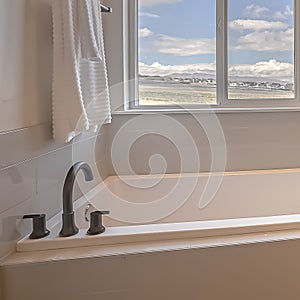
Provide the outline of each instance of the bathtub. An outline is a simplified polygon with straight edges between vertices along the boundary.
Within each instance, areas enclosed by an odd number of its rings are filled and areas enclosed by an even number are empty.
[[[76,214],[76,223],[81,228],[77,235],[65,238],[58,237],[60,227],[61,213],[48,220],[48,226],[51,231],[50,236],[37,240],[31,240],[27,237],[17,243],[17,251],[1,263],[4,300],[26,299],[37,300],[96,300],[100,299],[119,300],[186,299],[195,300],[201,299],[210,300],[228,299],[237,300],[265,300],[300,299],[300,288],[299,284],[300,272],[300,218],[299,191],[300,169],[225,173],[223,174],[194,174],[111,177],[74,203]],[[87,236],[86,232],[89,225],[85,218],[85,211],[89,203],[100,209],[112,211],[110,217],[104,218],[107,231],[97,236]],[[213,192],[207,188],[210,176],[220,187]],[[153,211],[161,205],[161,215]],[[147,214],[143,214],[143,208],[147,208]],[[203,199],[204,194],[212,197]],[[91,206],[88,211],[94,210]]]
[[[61,213],[48,220],[48,227],[51,232],[49,236],[39,240],[31,240],[26,237],[18,242],[16,248],[17,252],[25,252],[46,250],[115,245],[136,245],[147,242],[156,243],[162,242],[171,243],[184,241],[188,247],[194,239],[216,239],[220,237],[233,239],[255,234],[271,237],[274,232],[281,232],[300,229],[300,169],[272,170],[239,172],[159,175],[110,177],[74,203],[76,224],[80,228],[79,233],[71,237],[63,238],[58,236],[61,225]],[[110,217],[104,216],[105,233],[95,236],[86,235],[90,223],[86,220],[88,213],[94,209],[111,211]]]

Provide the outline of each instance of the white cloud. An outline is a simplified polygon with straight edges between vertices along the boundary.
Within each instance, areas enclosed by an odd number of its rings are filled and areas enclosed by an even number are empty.
[[[139,14],[138,12],[139,16],[143,17],[156,18],[160,18],[160,16],[159,15],[145,12],[139,12]]]
[[[250,16],[252,18],[258,18],[264,15],[265,15],[265,13],[269,11],[269,9],[265,7],[263,7],[253,4],[249,5],[248,5],[245,10],[245,15]]]
[[[141,7],[146,6],[150,7],[148,6],[153,6],[163,4],[167,4],[179,2],[183,1],[181,0],[139,0],[139,6]]]
[[[216,49],[216,42],[214,38],[190,39],[181,38],[173,37],[166,35],[160,35],[158,39],[154,42],[154,46],[157,48],[160,53],[171,54],[177,56],[189,56],[205,54],[211,54],[215,53]]]
[[[193,73],[202,72],[211,73],[215,76],[216,64],[214,63],[200,64],[196,64],[174,65],[163,65],[158,62],[156,62],[150,65],[140,62],[139,65],[139,71],[141,75],[152,76],[158,75],[162,76],[166,76],[175,73]]]
[[[233,49],[238,50],[244,50],[267,51],[272,51],[276,52],[287,51],[293,51],[294,43],[294,29],[290,28],[284,31],[259,31],[250,33],[245,35],[241,37],[237,40],[236,46],[233,46]]]
[[[292,78],[294,74],[294,65],[289,63],[284,62],[280,62],[274,59],[271,60],[258,62],[255,64],[243,64],[231,66],[229,68],[229,75],[234,76],[247,77],[262,78],[266,80],[269,78],[277,79],[281,79]],[[139,65],[139,70],[141,75],[150,76],[160,75],[161,76],[167,76],[175,73],[177,74],[190,73],[188,74],[199,73],[203,73],[210,74],[215,77],[216,67],[216,63],[198,64],[172,65],[163,65],[158,62],[156,62],[150,65],[140,62]]]
[[[274,30],[287,29],[288,25],[282,22],[271,22],[263,20],[242,19],[238,19],[230,22],[229,27],[233,30],[253,30],[257,31],[266,30]]]
[[[274,18],[284,20],[289,19],[287,18],[292,17],[294,13],[293,14],[293,9],[288,5],[287,5],[284,12],[280,11],[278,11],[274,14]]]
[[[246,64],[244,65],[237,65],[229,67],[229,75],[232,76],[252,77],[263,78],[280,78],[293,77],[294,71],[294,65],[289,63],[281,62],[273,59],[273,60],[259,62],[253,65]]]
[[[143,29],[139,29],[139,37],[141,38],[145,38],[150,36],[154,34],[153,33],[150,29],[146,28],[141,28]]]

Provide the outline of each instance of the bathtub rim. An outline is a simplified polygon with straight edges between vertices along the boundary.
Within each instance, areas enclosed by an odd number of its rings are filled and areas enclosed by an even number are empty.
[[[214,220],[174,223],[151,224],[145,225],[134,225],[118,227],[110,227],[114,230],[108,230],[104,235],[96,236],[86,236],[85,230],[80,230],[79,234],[73,237],[65,238],[55,238],[55,246],[49,246],[53,241],[53,234],[43,239],[35,241],[29,240],[27,236],[17,242],[16,247],[16,252],[38,251],[71,248],[97,246],[128,243],[127,241],[116,242],[120,235],[118,231],[124,233],[122,229],[129,227],[138,231],[141,237],[142,233],[146,236],[145,232],[140,232],[139,230],[145,227],[155,230],[150,233],[150,241],[157,241],[158,228],[161,227],[168,230],[169,236],[164,236],[168,240],[181,240],[187,237],[182,235],[188,234],[188,238],[199,238],[199,226],[196,230],[194,226],[188,228],[184,226],[195,225],[211,224],[211,228],[206,228],[202,231],[208,230],[205,234],[200,233],[200,238],[227,236],[234,236],[238,235],[300,229],[300,214],[285,215],[261,217],[251,217],[234,219]],[[213,173],[194,173],[172,174],[136,175],[128,175],[120,176],[127,179],[156,178],[178,178],[178,176],[186,177],[199,176],[218,176],[224,173],[215,172]],[[91,190],[85,195],[74,202],[74,208],[75,210],[84,205],[102,189],[106,187],[109,183],[119,179],[119,176],[110,176]],[[293,169],[256,170],[246,171],[237,171],[224,172],[225,176],[230,176],[256,174],[300,173],[300,167]],[[60,225],[61,219],[61,213],[60,212],[48,221],[48,227],[52,229]],[[129,243],[136,243],[147,242],[148,239],[138,237]],[[220,232],[220,227],[214,226],[218,223],[227,224],[227,226],[223,226]],[[179,227],[183,225],[185,229],[179,230],[180,234],[176,236]],[[243,226],[236,224],[242,220]],[[230,233],[228,231],[233,229],[235,231]],[[260,225],[256,225],[257,221],[259,221]],[[87,244],[83,239],[88,240]]]
[[[59,249],[44,251],[16,252],[9,255],[0,261],[0,267],[13,267],[17,265],[54,262],[75,260],[80,259],[97,259],[103,257],[123,257],[129,255],[150,254],[154,253],[178,251],[191,250],[197,251],[203,249],[226,247],[249,246],[253,246],[261,244],[287,242],[300,240],[300,229],[288,230],[265,233],[243,234],[244,235],[213,237],[207,238],[189,239],[177,240],[170,244],[170,241],[136,243],[115,245],[95,246],[71,248]]]
[[[99,246],[97,247],[129,244],[133,245],[148,242],[154,243],[162,241],[179,241],[197,239],[231,237],[246,236],[255,234],[267,236],[271,233],[298,230],[300,233],[300,214],[294,215],[287,215],[263,217],[233,219],[200,221],[192,222],[168,223],[157,224],[139,225],[108,227],[105,233],[95,236],[90,236],[86,235],[86,229],[80,229],[78,234],[74,236],[63,238],[58,236],[58,228],[45,238],[38,240],[30,240],[27,236],[16,243],[16,252],[27,252],[42,251]]]

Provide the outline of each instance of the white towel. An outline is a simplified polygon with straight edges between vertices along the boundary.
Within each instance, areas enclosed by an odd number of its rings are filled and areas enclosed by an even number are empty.
[[[104,50],[100,0],[53,0],[53,39],[54,41],[53,64],[53,135],[55,140],[67,142],[71,141],[75,136],[83,132],[90,130],[96,131],[102,124],[111,122],[111,117],[108,84]]]

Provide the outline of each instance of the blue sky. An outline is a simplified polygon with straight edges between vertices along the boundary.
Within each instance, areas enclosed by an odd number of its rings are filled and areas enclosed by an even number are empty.
[[[139,28],[149,28],[154,34],[148,38],[141,39],[140,44],[142,50],[140,53],[140,60],[147,63],[151,63],[158,61],[167,64],[179,64],[207,62],[211,62],[215,61],[215,55],[209,54],[187,56],[179,57],[175,55],[163,54],[153,50],[153,41],[157,38],[157,34],[162,34],[174,37],[183,38],[215,38],[216,17],[215,14],[216,9],[213,0],[200,0],[202,1],[185,0],[178,2],[161,4],[150,6],[143,6],[143,2],[152,2],[148,1],[140,0],[140,12],[149,12],[160,17],[157,18],[141,16],[139,19]]]
[[[190,66],[195,65],[214,68],[215,61],[216,13],[215,1],[211,0],[139,0],[139,31],[140,35],[139,44],[139,61],[148,66],[157,63],[163,66]],[[274,69],[278,64],[278,68],[287,68],[284,74],[293,73],[293,55],[293,0],[229,0],[229,64],[237,69],[241,66],[249,65],[249,67],[265,61],[265,68]]]

